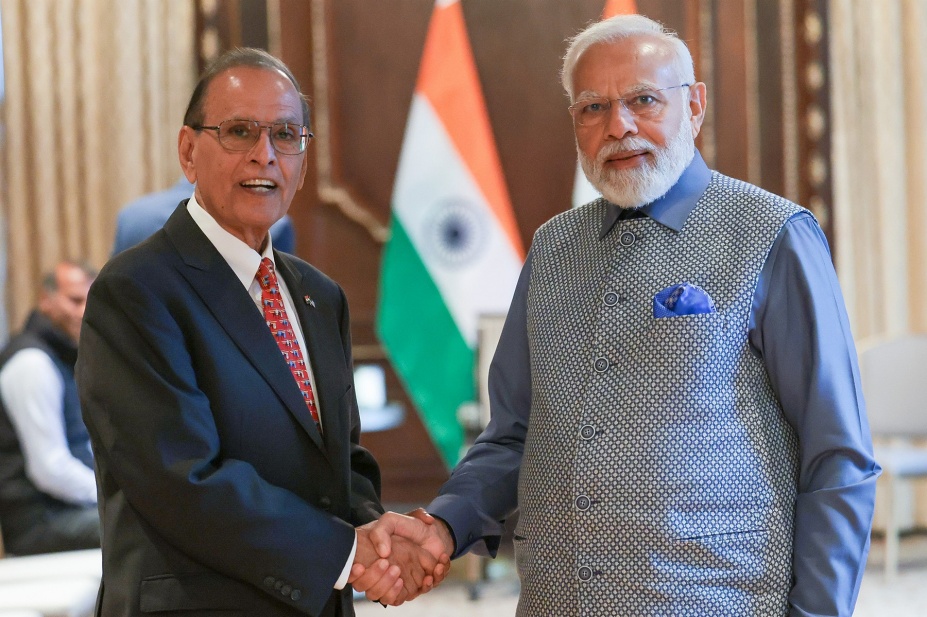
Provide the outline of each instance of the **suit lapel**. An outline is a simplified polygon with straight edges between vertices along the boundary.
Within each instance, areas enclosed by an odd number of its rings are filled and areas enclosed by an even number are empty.
[[[297,270],[286,255],[275,251],[275,260],[278,272],[282,277],[289,291],[302,328],[306,347],[305,353],[310,361],[315,380],[325,443],[341,434],[343,420],[338,406],[350,384],[344,377],[344,372],[336,369],[344,366],[343,345],[339,330],[340,319],[332,312],[336,309],[321,300],[325,296],[313,288],[312,281]]]
[[[269,384],[288,410],[320,449],[325,450],[318,430],[313,422],[293,376],[268,329],[263,317],[250,296],[229,266],[191,218],[184,204],[180,205],[165,225],[165,230],[185,263],[179,269],[181,274],[242,353]]]

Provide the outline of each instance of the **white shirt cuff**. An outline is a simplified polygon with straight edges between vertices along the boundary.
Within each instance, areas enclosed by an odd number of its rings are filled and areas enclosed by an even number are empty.
[[[333,589],[340,590],[342,589],[347,585],[357,548],[357,538],[355,533],[355,537],[352,549],[342,572],[335,584]]]

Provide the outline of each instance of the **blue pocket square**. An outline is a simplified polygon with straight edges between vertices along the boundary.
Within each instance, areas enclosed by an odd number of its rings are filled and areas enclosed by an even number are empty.
[[[653,312],[655,318],[659,318],[710,313],[715,312],[714,304],[708,294],[700,287],[686,283],[669,286],[657,293],[653,301]]]

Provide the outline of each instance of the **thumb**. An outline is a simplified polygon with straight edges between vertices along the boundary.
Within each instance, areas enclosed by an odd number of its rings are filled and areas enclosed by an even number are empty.
[[[428,513],[424,508],[418,508],[414,510],[407,513],[407,517],[408,516],[415,518],[424,523],[429,525],[433,524],[435,520],[433,516]]]

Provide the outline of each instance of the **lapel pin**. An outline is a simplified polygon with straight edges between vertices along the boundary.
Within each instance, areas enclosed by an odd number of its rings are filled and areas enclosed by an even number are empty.
[[[315,303],[311,298],[309,295],[305,295],[303,299],[305,304],[315,308]]]

